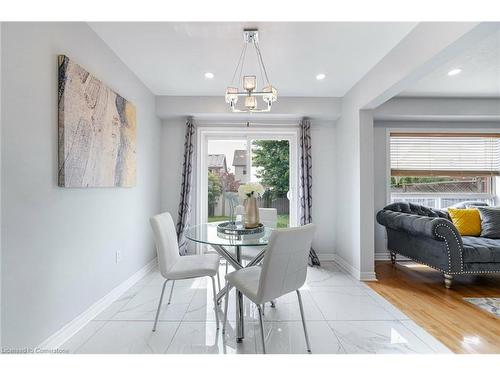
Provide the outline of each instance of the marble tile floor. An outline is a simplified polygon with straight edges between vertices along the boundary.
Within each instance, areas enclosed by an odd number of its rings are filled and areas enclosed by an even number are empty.
[[[113,354],[117,353],[234,354],[255,354],[261,352],[260,335],[257,310],[246,298],[244,305],[245,323],[245,340],[237,344],[235,338],[235,315],[234,290],[230,295],[228,315],[229,320],[225,335],[216,328],[212,299],[212,288],[208,278],[178,281],[175,287],[172,302],[169,306],[165,297],[156,333],[151,331],[161,288],[162,278],[156,269],[141,280],[61,347],[72,353]],[[322,262],[322,268],[309,268],[307,282],[301,290],[311,345],[313,353],[341,354],[374,353],[388,354],[451,353],[447,348],[374,291],[344,272],[334,262]],[[265,311],[265,336],[267,352],[275,354],[307,354],[299,310],[295,292],[277,299],[276,309],[267,305]],[[221,320],[224,316],[220,304],[219,311]],[[224,266],[221,266],[221,277],[224,273]]]

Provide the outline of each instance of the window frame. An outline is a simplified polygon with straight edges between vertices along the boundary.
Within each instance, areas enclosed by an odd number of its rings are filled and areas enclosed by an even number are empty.
[[[467,129],[455,128],[439,129],[433,128],[424,128],[418,129],[405,127],[403,128],[386,128],[386,204],[393,202],[393,198],[399,199],[409,198],[436,199],[438,202],[437,208],[441,208],[440,203],[442,199],[451,198],[463,198],[467,200],[482,199],[488,200],[496,205],[498,199],[497,192],[498,177],[491,175],[491,191],[488,193],[391,193],[391,178],[391,133],[411,133],[424,136],[429,133],[438,133],[447,136],[458,133],[473,136],[479,136],[483,134],[499,134],[498,129],[475,129],[469,132]]]

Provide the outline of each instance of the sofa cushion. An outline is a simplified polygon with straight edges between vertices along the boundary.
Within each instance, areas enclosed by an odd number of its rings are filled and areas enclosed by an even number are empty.
[[[478,209],[474,208],[470,209],[466,209],[448,208],[449,215],[453,223],[459,232],[463,236],[479,236],[481,233],[481,220]]]
[[[500,207],[477,207],[480,213],[481,221],[481,236],[491,238],[500,239]]]
[[[462,209],[474,207],[482,207],[489,206],[488,203],[479,201],[464,201],[455,204],[449,207],[455,208]]]
[[[463,259],[464,263],[500,263],[500,239],[495,239],[479,237],[462,236],[463,244]]]

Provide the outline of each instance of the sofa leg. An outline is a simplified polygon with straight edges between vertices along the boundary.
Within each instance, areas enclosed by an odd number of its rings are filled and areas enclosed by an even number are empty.
[[[450,289],[452,285],[453,281],[453,276],[445,273],[444,276],[445,287],[448,289]]]
[[[396,253],[394,252],[390,252],[390,256],[391,262],[393,265],[396,263]]]

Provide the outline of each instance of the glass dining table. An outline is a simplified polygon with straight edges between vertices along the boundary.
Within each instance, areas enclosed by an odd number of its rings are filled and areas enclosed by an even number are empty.
[[[188,228],[185,233],[185,237],[193,242],[210,245],[213,248],[236,270],[255,265],[261,262],[265,253],[265,247],[268,243],[273,228],[269,227],[265,227],[263,232],[256,234],[243,235],[219,233],[217,229],[219,222],[206,223]],[[244,337],[243,310],[243,297],[242,293],[237,291],[236,296],[236,322],[237,342],[241,342]],[[241,250],[243,246],[262,247],[262,250],[250,261],[246,265],[242,265]],[[228,291],[226,286],[221,289],[217,295],[218,304]],[[232,247],[234,251],[229,250]]]

